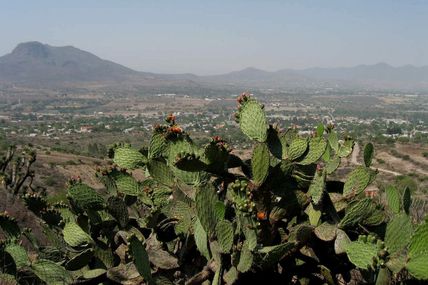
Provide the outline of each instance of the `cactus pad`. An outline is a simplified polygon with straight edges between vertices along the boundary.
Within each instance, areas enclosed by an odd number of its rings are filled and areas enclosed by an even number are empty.
[[[325,184],[326,172],[324,171],[316,171],[316,172],[312,181],[309,187],[309,189],[308,193],[310,194],[312,201],[316,206],[320,203],[324,193],[325,188]]]
[[[47,284],[52,285],[61,285],[72,284],[72,278],[69,272],[68,272],[61,266],[49,260],[43,260],[41,259],[32,264],[31,267],[35,275]]]
[[[387,202],[389,208],[393,213],[397,214],[400,212],[401,204],[399,192],[394,186],[391,185],[387,187],[386,188],[385,190]]]
[[[418,279],[424,280],[428,280],[428,254],[424,253],[426,254],[421,254],[411,257],[406,266],[407,269],[411,275]]]
[[[350,261],[356,266],[363,269],[368,269],[372,265],[374,257],[376,258],[378,250],[376,244],[370,243],[365,243],[361,241],[355,241],[350,243],[346,247],[346,252]]]
[[[6,245],[4,251],[8,253],[12,258],[15,264],[17,269],[19,269],[28,265],[29,265],[29,261],[27,253],[23,247],[17,244],[13,243]]]
[[[73,222],[69,222],[64,226],[63,233],[64,241],[71,246],[74,247],[86,246],[87,245],[93,243],[92,239],[77,223]]]
[[[357,195],[363,191],[368,185],[370,182],[370,172],[363,166],[359,166],[353,170],[348,176],[344,185],[343,194],[344,196],[348,195],[353,194]]]
[[[222,253],[229,253],[232,247],[234,238],[234,232],[233,228],[232,223],[226,220],[223,220],[218,222],[215,228],[215,230],[220,249]]]
[[[428,254],[428,222],[424,222],[423,224],[419,225],[411,239],[410,244],[408,255],[411,257],[414,256],[421,254]]]
[[[216,208],[216,204],[218,200],[214,187],[200,187],[197,191],[195,198],[196,207],[197,215],[203,227],[209,236],[215,231],[217,221]]]
[[[303,159],[298,164],[307,165],[314,163],[319,160],[325,151],[326,149],[327,143],[324,139],[319,137],[315,137],[310,139],[308,146],[309,147],[307,152]]]
[[[83,209],[100,210],[104,208],[104,199],[92,188],[82,183],[77,183],[70,186],[68,190],[68,196],[71,200],[77,204],[77,206]]]
[[[150,284],[154,283],[153,282],[148,254],[144,246],[140,240],[134,235],[132,235],[129,239],[129,245],[130,253],[132,256],[135,265],[140,275]]]
[[[208,242],[207,235],[198,218],[196,221],[194,227],[194,237],[196,245],[200,253],[208,260],[211,258],[210,253],[208,247]]]
[[[302,156],[305,153],[308,146],[308,142],[306,138],[295,137],[297,138],[293,139],[291,143],[288,148],[288,158],[291,160],[295,160]]]
[[[242,246],[242,251],[241,249],[240,255],[239,262],[237,266],[237,270],[240,272],[246,272],[252,267],[253,259],[253,255],[248,246],[248,243],[245,241]]]
[[[328,223],[329,222],[325,222],[315,228],[314,231],[315,235],[320,239],[324,241],[331,241],[335,239],[336,235],[337,228],[336,225]]]
[[[241,131],[251,139],[260,142],[265,142],[267,138],[267,121],[265,113],[260,104],[254,100],[250,100],[243,105],[239,113],[239,122]]]
[[[119,166],[121,168],[130,169],[134,169],[144,165],[147,161],[147,158],[141,153],[136,149],[129,147],[119,147],[115,149],[113,162]]]
[[[393,218],[388,224],[386,229],[385,238],[385,244],[389,253],[393,254],[402,250],[407,246],[413,233],[412,225],[409,217],[405,214],[401,214],[393,217]]]
[[[167,186],[172,186],[174,183],[174,176],[170,168],[164,161],[160,160],[150,160],[148,163],[147,167],[150,174],[155,180]]]
[[[268,174],[269,168],[269,160],[270,162],[269,150],[266,144],[262,143],[264,144],[257,144],[254,149],[253,152],[251,162],[253,178],[255,184],[258,185],[262,185],[265,180]]]

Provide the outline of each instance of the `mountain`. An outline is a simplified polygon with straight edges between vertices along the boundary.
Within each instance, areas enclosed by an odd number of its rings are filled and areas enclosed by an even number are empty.
[[[360,65],[352,67],[326,68],[311,68],[299,70],[291,69],[284,69],[276,71],[266,71],[252,67],[224,74],[207,76],[199,76],[192,74],[158,74],[147,72],[139,72],[113,62],[99,58],[95,55],[71,46],[55,47],[37,42],[20,43],[10,54],[0,57],[0,83],[11,83],[34,87],[65,87],[70,85],[77,86],[110,86],[131,88],[141,86],[175,88],[182,90],[189,87],[206,88],[227,88],[231,87],[236,89],[245,88],[322,88],[326,87],[345,88],[370,88],[379,89],[428,90],[428,66],[418,67],[410,65],[395,67],[382,63],[371,65]]]
[[[20,43],[10,54],[0,57],[0,81],[29,84],[34,83],[43,84],[73,82],[88,82],[109,81],[128,80],[140,74],[136,71],[110,61],[104,60],[90,53],[71,46],[59,47],[55,47],[37,42]]]

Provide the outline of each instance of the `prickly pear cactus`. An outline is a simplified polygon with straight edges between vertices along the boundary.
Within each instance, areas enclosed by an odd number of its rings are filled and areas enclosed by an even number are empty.
[[[111,165],[96,172],[105,189],[97,191],[79,180],[70,182],[66,200],[52,205],[44,192],[17,190],[9,182],[7,190],[23,202],[38,218],[49,246],[41,246],[28,229],[21,230],[18,222],[6,213],[0,214],[1,236],[5,238],[0,243],[1,268],[0,280],[29,280],[29,284],[117,284],[219,284],[250,283],[257,279],[270,284],[285,283],[342,284],[347,277],[351,283],[387,284],[428,279],[427,223],[414,225],[409,215],[412,199],[409,190],[397,191],[392,187],[386,187],[386,205],[379,198],[364,197],[364,190],[377,177],[372,165],[374,147],[370,143],[365,146],[363,164],[351,170],[343,182],[335,180],[342,161],[353,152],[354,140],[348,137],[341,139],[332,124],[318,126],[310,137],[300,135],[294,126],[283,131],[276,125],[269,125],[263,106],[245,92],[238,99],[239,109],[235,115],[242,133],[254,142],[251,155],[239,157],[225,140],[216,136],[201,146],[194,142],[173,114],[168,115],[164,124],[155,126],[148,146],[139,150],[125,144],[115,145],[110,151]],[[10,168],[9,162],[14,153],[11,148],[0,163],[0,169]],[[133,176],[133,169],[142,169],[146,177],[141,182]],[[28,165],[17,171],[24,174],[36,156],[27,156]],[[24,238],[31,243],[31,254],[22,244]]]

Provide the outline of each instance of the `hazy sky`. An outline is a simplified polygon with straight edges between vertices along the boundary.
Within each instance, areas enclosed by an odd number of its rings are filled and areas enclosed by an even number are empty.
[[[169,73],[183,73],[212,74],[226,72],[252,66],[268,70],[291,68],[345,66],[386,62],[393,65],[413,64],[418,65],[428,65],[428,1],[394,0],[325,0],[311,1],[299,0],[293,1],[255,0],[203,0],[195,1],[177,0],[165,1],[98,0],[46,1],[0,0],[0,55],[8,53],[20,42],[36,40],[53,45],[72,45],[102,57],[141,71]]]

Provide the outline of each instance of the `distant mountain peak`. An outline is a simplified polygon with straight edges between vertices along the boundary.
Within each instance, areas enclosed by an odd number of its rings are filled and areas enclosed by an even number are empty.
[[[13,55],[26,56],[28,56],[38,58],[45,58],[49,56],[49,46],[36,41],[30,41],[32,42],[27,42],[18,44],[12,52]]]

